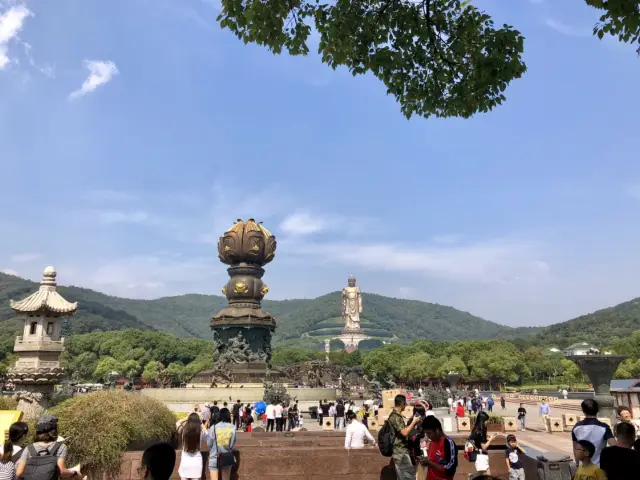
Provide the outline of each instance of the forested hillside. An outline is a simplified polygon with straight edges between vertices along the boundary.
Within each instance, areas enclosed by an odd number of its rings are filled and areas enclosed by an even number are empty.
[[[640,329],[640,298],[565,322],[542,328],[512,328],[488,321],[451,307],[418,301],[391,298],[364,292],[362,326],[379,344],[381,340],[402,343],[423,339],[434,340],[493,339],[512,340],[522,350],[532,346],[555,346],[561,348],[578,341],[587,341],[599,346],[607,344],[612,337],[624,337]],[[209,318],[226,304],[226,298],[219,296],[193,294],[148,300],[118,298],[84,288],[59,286],[59,292],[69,300],[79,302],[79,310],[64,326],[64,335],[127,329],[131,328],[172,333],[181,337],[210,338]],[[314,299],[300,299],[279,301],[265,300],[262,306],[276,317],[278,325],[274,339],[274,345],[301,347],[311,349],[321,348],[323,340],[337,335],[342,327],[340,315],[340,292],[334,292]],[[11,349],[14,337],[21,326],[9,306],[9,299],[22,299],[38,288],[38,284],[21,278],[0,273],[0,362]]]
[[[628,337],[635,331],[640,330],[640,297],[630,301],[608,308],[584,315],[568,321],[551,325],[540,330],[535,337],[536,343],[551,345],[563,348],[577,342],[584,341],[599,346],[604,346],[614,337]]]
[[[225,297],[194,294],[148,300],[137,300],[114,297],[83,288],[58,286],[59,292],[69,300],[79,302],[79,310],[65,326],[65,333],[85,333],[132,328],[170,332],[183,337],[210,338],[209,319],[227,303]],[[371,331],[373,336],[404,342],[424,338],[436,340],[449,340],[479,338],[515,337],[518,330],[487,321],[468,313],[450,307],[418,301],[397,299],[365,293],[364,300],[363,327]],[[323,338],[340,333],[340,292],[334,292],[314,299],[274,301],[265,300],[262,306],[276,317],[278,325],[274,341],[300,341],[308,345],[320,345]],[[15,317],[9,306],[9,300],[23,298],[37,289],[39,284],[13,276],[0,274],[0,320],[12,331],[15,324]]]

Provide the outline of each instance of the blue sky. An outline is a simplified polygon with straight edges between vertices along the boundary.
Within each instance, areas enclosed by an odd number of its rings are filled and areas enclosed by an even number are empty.
[[[590,36],[599,13],[580,1],[477,1],[500,24],[506,22],[524,32],[528,73],[508,87],[506,104],[493,112],[470,119],[405,119],[377,79],[329,69],[314,55],[302,57],[275,56],[258,47],[244,44],[216,25],[217,4],[206,0],[0,1],[4,29],[0,33],[0,269],[37,280],[46,264],[56,265],[61,283],[80,285],[116,295],[147,298],[191,292],[219,293],[227,278],[214,246],[218,237],[237,218],[256,217],[275,233],[279,242],[278,254],[265,275],[273,299],[317,296],[340,288],[353,273],[364,291],[447,304],[508,325],[545,325],[640,296],[640,228],[639,95],[640,61],[631,46]]]

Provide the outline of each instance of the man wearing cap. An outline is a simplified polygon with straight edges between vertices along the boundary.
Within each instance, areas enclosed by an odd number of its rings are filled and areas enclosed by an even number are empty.
[[[30,458],[36,456],[40,456],[40,452],[46,451],[57,458],[57,465],[59,469],[60,477],[74,477],[81,478],[81,473],[74,469],[69,470],[65,466],[65,461],[68,451],[67,447],[63,443],[57,442],[58,438],[58,421],[57,417],[49,415],[44,415],[36,422],[35,429],[36,433],[35,438],[36,442],[24,448],[16,470],[17,479],[22,477],[26,480],[29,480],[25,471]]]

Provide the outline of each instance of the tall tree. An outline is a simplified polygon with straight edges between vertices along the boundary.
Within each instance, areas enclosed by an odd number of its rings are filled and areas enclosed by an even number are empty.
[[[241,40],[258,44],[277,54],[286,51],[292,55],[306,55],[309,51],[308,41],[314,27],[319,36],[318,50],[323,62],[334,68],[344,66],[354,75],[371,73],[384,83],[388,93],[396,98],[404,115],[408,118],[413,116],[460,117],[467,118],[479,112],[486,112],[505,101],[504,92],[511,80],[521,77],[527,69],[522,59],[524,39],[520,32],[507,25],[496,27],[491,17],[466,1],[456,0],[268,0],[222,0],[222,11],[218,18],[221,27],[229,29]]]

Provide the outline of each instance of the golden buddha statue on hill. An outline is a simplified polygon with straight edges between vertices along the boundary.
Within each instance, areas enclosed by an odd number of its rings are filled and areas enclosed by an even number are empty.
[[[360,314],[362,311],[362,297],[360,287],[356,286],[356,279],[352,274],[348,279],[348,285],[342,289],[342,317],[345,323],[345,331],[356,332],[361,331],[360,322]]]

